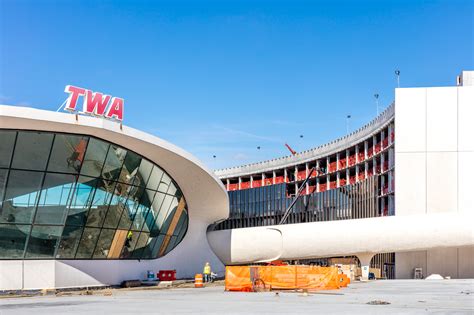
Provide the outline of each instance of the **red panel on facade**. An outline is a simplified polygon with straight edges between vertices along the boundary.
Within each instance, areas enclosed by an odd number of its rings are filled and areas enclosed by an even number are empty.
[[[251,188],[250,181],[246,182],[241,182],[241,186],[240,184],[241,189],[247,189]]]
[[[228,187],[228,191],[233,191],[238,190],[238,184],[229,184]]]
[[[260,180],[254,180],[252,184],[253,189],[254,188],[263,186],[262,185],[262,181]]]
[[[319,187],[319,191],[321,192],[326,191],[327,184],[320,184]]]
[[[339,169],[344,169],[346,166],[346,159],[341,159],[343,160],[339,160]]]
[[[298,181],[305,180],[306,178],[306,170],[301,171],[297,172],[297,179]]]
[[[283,183],[284,181],[284,176],[278,176],[280,177],[275,177],[275,184]]]
[[[348,161],[348,165],[351,166],[355,165],[356,163],[356,156],[355,154],[350,156],[349,155]]]

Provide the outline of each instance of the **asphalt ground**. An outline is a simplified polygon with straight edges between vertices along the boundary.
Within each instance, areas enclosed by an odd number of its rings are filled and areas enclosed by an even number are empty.
[[[312,292],[308,293],[289,291],[250,293],[225,292],[223,286],[219,284],[202,288],[183,287],[163,289],[154,288],[112,289],[89,291],[62,292],[41,296],[17,297],[4,297],[0,299],[0,315],[13,314],[17,315],[24,314],[304,314],[465,314],[474,314],[474,280],[385,280],[351,283],[349,287],[338,290]]]

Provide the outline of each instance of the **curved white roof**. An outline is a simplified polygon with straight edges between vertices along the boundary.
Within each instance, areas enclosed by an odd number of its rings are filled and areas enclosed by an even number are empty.
[[[24,107],[0,105],[0,129],[30,130],[60,132],[89,135],[100,138],[136,152],[164,169],[177,183],[185,196],[189,209],[190,219],[197,216],[203,218],[210,223],[227,217],[229,212],[228,200],[226,191],[220,180],[195,157],[184,150],[160,138],[120,124],[120,123],[100,118],[66,113],[55,112]]]

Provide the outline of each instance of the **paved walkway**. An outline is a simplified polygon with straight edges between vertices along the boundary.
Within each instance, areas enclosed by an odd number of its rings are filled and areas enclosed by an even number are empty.
[[[451,314],[474,314],[474,280],[389,280],[364,283],[357,282],[341,290],[312,293],[306,296],[302,293],[288,292],[247,293],[225,292],[222,286],[207,287],[202,289],[184,288],[157,290],[109,290],[96,292],[92,295],[54,296],[45,296],[21,298],[0,298],[0,315],[15,314],[169,314],[177,313],[186,314],[296,314],[300,313],[341,314],[418,314],[422,313]],[[367,304],[374,301],[375,305]],[[391,303],[384,305],[379,303]]]

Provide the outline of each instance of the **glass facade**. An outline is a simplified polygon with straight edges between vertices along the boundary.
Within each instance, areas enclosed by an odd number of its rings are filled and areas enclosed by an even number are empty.
[[[376,175],[357,183],[322,192],[301,196],[294,205],[285,224],[366,218],[379,216],[383,215],[380,210],[377,193],[379,189]],[[295,197],[287,195],[287,183],[234,191],[229,191],[230,215],[228,219],[217,224],[213,229],[217,230],[274,225],[278,224]]]
[[[163,169],[135,153],[114,144],[89,136],[47,132],[0,130],[0,259],[154,259],[167,254],[183,239],[188,227],[188,212],[185,199],[179,187]]]

